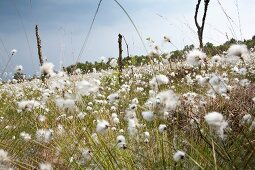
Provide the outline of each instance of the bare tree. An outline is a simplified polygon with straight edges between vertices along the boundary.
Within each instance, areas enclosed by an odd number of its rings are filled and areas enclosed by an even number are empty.
[[[199,38],[200,48],[203,48],[203,34],[205,22],[207,12],[208,8],[208,7],[210,0],[204,0],[204,11],[202,19],[202,23],[203,24],[199,25],[198,20],[198,13],[201,2],[201,0],[198,0],[196,7],[194,19],[195,19],[195,24],[197,28],[198,38]]]

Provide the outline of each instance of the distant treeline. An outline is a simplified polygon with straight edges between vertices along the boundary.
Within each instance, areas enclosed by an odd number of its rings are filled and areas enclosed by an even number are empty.
[[[238,41],[234,39],[233,38],[223,44],[218,46],[214,46],[212,43],[208,42],[204,45],[203,51],[210,57],[213,56],[217,54],[221,54],[225,51],[227,51],[231,44],[246,44],[249,49],[254,48],[255,44],[255,36],[253,36],[252,39],[242,41]],[[79,69],[84,73],[88,73],[93,71],[93,69],[94,69],[98,70],[96,71],[105,70],[112,67],[110,65],[110,60],[114,58],[109,58],[107,62],[101,62],[95,61],[94,63],[86,61],[85,63],[78,63],[73,65],[67,66],[69,67],[64,68],[69,74],[74,72],[74,70]],[[136,56],[125,57],[122,62],[124,66],[132,65],[134,66],[138,66],[149,62],[148,56],[143,55],[139,56],[135,55]],[[192,44],[193,45],[187,45],[181,50],[176,50],[171,52],[171,58],[170,56],[171,61],[179,60],[184,59],[185,53],[195,48],[196,47]],[[160,58],[160,56],[157,55],[152,54],[151,56],[152,60],[154,58]],[[161,55],[162,58],[168,55],[170,55],[165,53]]]

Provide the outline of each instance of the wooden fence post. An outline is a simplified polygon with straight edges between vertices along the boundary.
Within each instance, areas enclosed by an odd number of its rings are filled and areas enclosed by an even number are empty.
[[[41,47],[42,49],[41,43],[41,39],[40,38],[38,25],[36,25],[35,28],[36,33],[37,43],[38,55],[40,64],[42,67],[43,63],[42,51]]]
[[[121,79],[123,67],[122,58],[122,50],[123,52],[122,47],[122,39],[123,37],[120,33],[118,36],[119,51],[118,65],[119,67],[119,82],[121,85]]]

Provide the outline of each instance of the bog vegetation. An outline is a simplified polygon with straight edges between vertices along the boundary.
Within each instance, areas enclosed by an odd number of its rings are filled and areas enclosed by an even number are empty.
[[[82,73],[86,73],[93,72],[93,69],[96,69],[97,71],[104,70],[111,68],[111,62],[110,64],[111,59],[116,58],[114,57],[109,57],[107,58],[103,57],[102,56],[101,61],[95,61],[94,63],[86,61],[85,63],[77,63],[73,65],[67,67],[63,69],[70,74],[71,73],[77,68],[79,68],[80,69]],[[237,44],[235,43],[243,44],[247,45],[247,48],[250,49],[254,47],[255,45],[255,36],[251,39],[242,41],[238,41],[234,39],[233,38],[227,41],[223,44],[218,46],[216,46],[209,42],[205,44],[204,49],[205,53],[210,57],[211,57],[217,54],[219,55],[223,53],[225,51],[227,51],[231,44]],[[140,66],[144,64],[149,62],[149,57],[144,55],[140,56],[134,55],[136,56],[129,56],[123,59],[123,65],[127,67],[131,64],[134,66]],[[187,45],[181,50],[177,50],[171,51],[171,61],[183,60],[185,58],[185,54],[189,51],[195,48],[196,47],[192,44],[193,45]],[[169,53],[164,53],[159,56],[157,55],[152,56],[150,57],[155,57],[159,59],[160,56],[166,57]],[[147,38],[147,42],[151,39]]]
[[[63,71],[55,72],[53,63],[45,63],[40,67],[45,79],[37,78],[30,80],[23,79],[22,66],[17,66],[16,71],[18,77],[0,84],[0,128],[0,165],[2,169],[81,169],[217,169],[253,169],[255,161],[255,144],[254,140],[255,122],[254,116],[255,108],[254,64],[255,58],[252,48],[248,49],[246,45],[234,42],[234,44],[228,43],[228,50],[224,45],[216,48],[216,52],[211,51],[207,54],[198,49],[190,48],[179,52],[180,56],[171,57],[176,53],[161,54],[159,48],[151,41],[153,47],[149,62],[142,62],[134,66],[131,59],[121,74],[118,72],[116,59],[103,60],[100,64],[112,67],[98,72],[95,68],[91,73],[85,73],[79,67],[70,74]],[[223,51],[217,53],[222,46]]]
[[[146,39],[151,46],[151,53],[146,56],[129,56],[118,62],[115,58],[103,58],[99,61],[94,63],[79,63],[60,70],[56,71],[53,63],[41,61],[41,76],[27,79],[23,72],[23,67],[19,65],[15,68],[16,72],[11,80],[0,81],[0,169],[38,169],[42,170],[63,169],[237,169],[254,169],[255,161],[255,140],[254,136],[255,128],[255,55],[254,51],[255,37],[250,40],[240,41],[232,39],[219,46],[215,46],[210,43],[202,44],[203,27],[198,25],[200,45],[203,48],[197,49],[193,45],[185,46],[183,50],[178,50],[167,53],[162,53],[160,47],[150,38]],[[170,38],[162,37],[165,43],[171,43]],[[10,56],[14,56],[18,50],[12,49]],[[198,11],[201,0],[197,1],[196,15]],[[119,66],[121,62],[125,68],[119,72]],[[38,34],[37,41],[41,42]],[[125,12],[124,8],[115,0]],[[209,0],[203,1],[209,3]]]

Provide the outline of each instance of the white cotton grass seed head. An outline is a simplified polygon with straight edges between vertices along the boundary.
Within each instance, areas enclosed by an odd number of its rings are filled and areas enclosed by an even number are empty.
[[[65,109],[70,109],[70,110],[75,108],[76,107],[75,100],[71,99],[67,99],[59,98],[55,100],[56,105],[60,108]]]
[[[116,139],[116,142],[119,143],[126,143],[126,140],[124,136],[122,135],[118,135]]]
[[[118,109],[114,106],[111,106],[110,110],[111,108],[111,111],[116,111]]]
[[[38,119],[39,122],[44,122],[46,120],[46,116],[42,115],[39,115],[37,119]]]
[[[224,119],[222,114],[217,112],[211,112],[209,113],[204,117],[208,125],[215,126],[220,126],[222,122]]]
[[[156,87],[164,84],[168,84],[169,82],[169,78],[167,76],[160,74],[161,75],[157,75],[151,79],[149,83],[151,87],[151,88],[155,88]]]
[[[87,105],[86,110],[90,112],[91,111],[94,109],[90,106],[88,106]]]
[[[212,77],[209,79],[209,81],[210,85],[215,86],[221,85],[219,84],[223,81],[222,78],[215,74],[214,74],[210,76]]]
[[[251,131],[255,129],[255,120],[253,120],[250,126],[249,130]]]
[[[137,87],[136,90],[136,92],[143,92],[144,90],[144,88],[142,87]]]
[[[74,161],[74,157],[73,156],[69,158],[69,162],[72,163]]]
[[[186,63],[190,66],[196,67],[200,66],[205,62],[206,58],[207,57],[205,53],[197,49],[194,49],[188,53],[186,59]]]
[[[39,165],[39,169],[42,170],[53,170],[53,168],[51,164],[47,162],[45,163],[40,163]]]
[[[80,75],[82,72],[83,71],[79,68],[78,67],[75,71],[74,69],[74,74],[76,75]]]
[[[49,76],[53,76],[54,74],[54,69],[53,71],[54,66],[53,63],[47,62],[43,64],[40,68],[41,73],[44,75]]]
[[[90,149],[86,148],[85,148],[83,149],[82,149],[81,153],[83,157],[86,161],[91,160],[92,153]]]
[[[249,55],[249,51],[246,45],[244,44],[234,44],[230,46],[227,52],[227,53],[229,57],[233,56],[237,56],[244,59],[248,59],[246,57],[250,56]]]
[[[170,113],[167,111],[166,110],[163,114],[163,118],[166,119],[170,116]]]
[[[12,49],[10,52],[11,56],[15,55],[17,52],[17,50],[16,49]]]
[[[118,117],[114,117],[112,121],[114,125],[120,124],[119,123],[120,121]]]
[[[147,131],[145,132],[144,133],[144,137],[148,139],[150,138],[150,135],[148,131]]]
[[[119,99],[119,94],[120,93],[116,92],[111,94],[107,97],[107,100],[111,103]]]
[[[246,79],[243,79],[239,81],[239,83],[242,87],[246,87],[250,85],[250,80]]]
[[[167,36],[164,36],[163,38],[165,42],[170,43],[171,43],[171,39]]]
[[[18,108],[19,110],[26,111],[30,111],[34,109],[39,107],[41,105],[38,101],[34,100],[23,100],[19,102],[17,102]]]
[[[134,98],[134,100],[133,98],[131,103],[134,104],[139,104],[139,102],[138,98]]]
[[[138,131],[136,126],[137,124],[135,118],[131,118],[129,119],[128,120],[128,131],[129,135],[133,136],[137,134],[137,130]]]
[[[10,160],[9,155],[8,157],[8,152],[2,149],[0,149],[0,162],[6,162]]]
[[[62,107],[69,109],[74,109],[76,107],[75,100],[71,99],[65,99],[64,102],[64,106]]]
[[[205,120],[210,127],[216,131],[219,136],[223,139],[224,139],[224,130],[228,125],[227,121],[225,121],[223,115],[221,113],[215,112],[211,112],[204,116]]]
[[[137,108],[137,104],[130,104],[129,107],[131,110],[135,110]]]
[[[118,137],[117,135],[116,142],[118,147],[122,149],[126,149],[126,140],[124,136],[123,135],[119,135]]]
[[[205,86],[208,81],[209,81],[209,77],[204,77],[200,75],[196,75],[196,79],[197,83],[201,86]]]
[[[149,96],[152,97],[156,95],[156,91],[154,90],[149,90]]]
[[[112,113],[111,118],[112,116],[112,120],[113,119],[118,117],[117,113]]]
[[[111,126],[111,130],[114,132],[118,131],[117,130],[117,128],[113,126],[112,128]]]
[[[87,114],[83,112],[78,112],[80,113],[76,116],[81,120],[83,120]]]
[[[159,131],[159,133],[163,133],[167,128],[168,127],[164,124],[160,124],[158,129]]]
[[[246,124],[250,124],[252,122],[252,118],[251,114],[245,114],[242,118],[241,123],[242,125]]]
[[[21,73],[23,70],[23,66],[21,65],[17,65],[15,68],[15,72],[17,73]]]
[[[251,57],[248,49],[246,45],[244,44],[234,44],[230,46],[227,52],[226,59],[226,63],[232,65],[237,65],[244,62],[245,64],[246,62],[246,64],[251,62]]]
[[[147,138],[145,138],[144,141],[145,144],[148,144],[149,143],[149,139]]]
[[[184,159],[185,155],[185,152],[178,150],[178,151],[174,153],[173,158],[175,162],[179,162],[180,160]]]
[[[105,120],[98,120],[97,122],[96,131],[101,134],[102,134],[106,132],[110,126],[109,122]]]
[[[31,139],[31,135],[25,132],[21,132],[20,135],[20,137],[26,141],[32,140]]]
[[[145,111],[143,112],[142,113],[143,119],[145,119],[147,121],[153,121],[154,119],[154,113],[150,111]]]
[[[210,60],[210,64],[214,66],[218,66],[222,64],[223,62],[223,58],[222,57],[218,55],[214,55]]]
[[[83,81],[79,81],[75,83],[76,90],[79,95],[83,96],[87,96],[91,94],[91,93],[95,93],[99,90],[99,86],[100,82],[95,81],[97,80],[90,81],[82,80]],[[88,102],[92,104],[88,106],[91,106],[94,104],[92,102]]]
[[[245,68],[241,68],[238,70],[238,74],[242,75],[246,75],[247,73],[247,69]]]
[[[160,112],[164,112],[163,113],[167,111],[174,111],[176,108],[178,104],[179,98],[174,92],[173,90],[165,90],[167,91],[163,91],[157,94],[156,99],[160,101],[160,107],[161,105],[163,110]]]
[[[255,97],[253,97],[252,100],[255,104]]]
[[[117,64],[117,59],[113,58],[113,60],[112,58],[109,64],[112,68],[113,68],[117,67],[118,63]]]
[[[124,129],[120,129],[119,132],[120,133],[124,133],[125,132]]]
[[[51,141],[53,137],[53,131],[50,129],[38,129],[36,132],[36,137],[37,141],[42,142],[43,142],[47,143]]]

